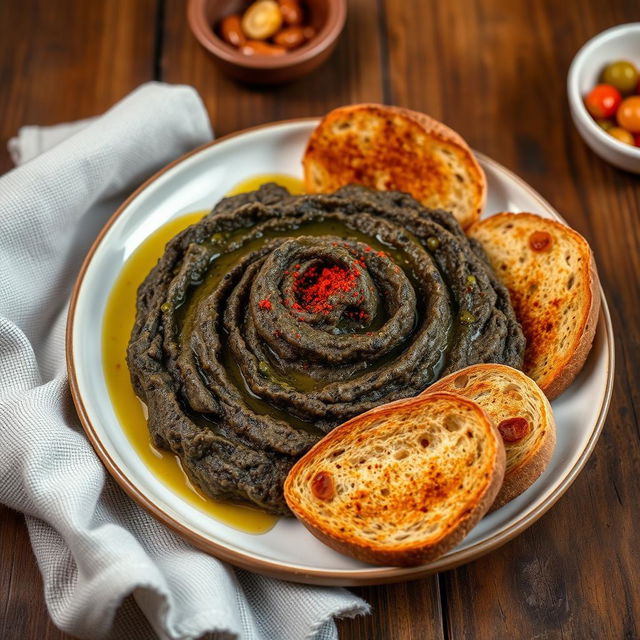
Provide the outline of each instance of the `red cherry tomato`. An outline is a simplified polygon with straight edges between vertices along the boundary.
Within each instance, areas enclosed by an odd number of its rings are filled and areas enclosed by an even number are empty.
[[[636,147],[640,147],[640,133],[634,135],[634,144]]]
[[[591,90],[585,99],[585,105],[590,114],[595,118],[608,118],[614,115],[622,100],[620,92],[614,87],[604,84],[599,84]]]

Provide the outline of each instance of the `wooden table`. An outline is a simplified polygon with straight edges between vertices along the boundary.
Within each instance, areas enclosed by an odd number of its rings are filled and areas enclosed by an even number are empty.
[[[586,39],[615,24],[640,20],[638,0],[529,0],[350,0],[348,24],[334,55],[322,69],[295,84],[268,90],[246,88],[222,76],[187,28],[184,0],[1,0],[0,17],[0,172],[11,168],[3,143],[24,123],[50,124],[86,117],[102,112],[142,82],[154,79],[193,85],[201,93],[218,136],[266,121],[322,114],[341,103],[376,101],[407,106],[431,114],[459,131],[475,147],[515,171],[542,193],[593,245],[613,319],[617,362],[615,389],[608,420],[594,453],[572,488],[545,516],[524,533],[492,554],[458,569],[411,583],[354,589],[373,605],[373,616],[339,623],[342,638],[380,639],[475,638],[640,638],[640,568],[637,524],[640,520],[640,385],[640,256],[640,178],[609,167],[586,147],[570,122],[564,84],[571,57]],[[41,582],[21,515],[0,507],[0,638],[67,638],[51,624],[44,605]]]

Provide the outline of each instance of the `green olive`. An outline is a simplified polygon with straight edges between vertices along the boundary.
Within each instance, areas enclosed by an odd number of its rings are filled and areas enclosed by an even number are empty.
[[[293,387],[287,382],[281,379],[273,369],[268,362],[264,361],[259,361],[257,367],[259,374],[269,382],[273,384],[277,385],[285,389],[292,389]]]
[[[427,238],[426,243],[429,250],[433,251],[437,249],[440,245],[440,241],[437,237],[433,236],[431,236]]]
[[[609,132],[608,131],[615,126],[613,122],[611,120],[605,119],[597,119],[596,122],[605,132]]]
[[[261,375],[266,378],[272,380],[273,376],[271,369],[266,361],[258,361],[258,370]]]
[[[602,82],[611,85],[617,89],[623,94],[630,94],[637,88],[639,74],[637,69],[633,63],[625,60],[620,60],[607,65],[601,76]]]

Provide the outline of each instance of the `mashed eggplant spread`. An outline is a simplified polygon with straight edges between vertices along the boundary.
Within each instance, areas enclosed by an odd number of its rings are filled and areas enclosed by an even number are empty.
[[[224,199],[201,221],[174,237],[138,291],[136,320],[127,352],[134,389],[148,407],[148,424],[155,445],[176,452],[191,480],[213,498],[254,505],[276,514],[288,513],[282,491],[283,480],[294,461],[336,425],[377,405],[417,394],[445,374],[474,363],[495,362],[521,368],[525,343],[505,289],[500,285],[485,260],[481,248],[467,238],[450,213],[425,209],[408,195],[349,186],[331,194],[296,196],[271,183],[254,192]]]

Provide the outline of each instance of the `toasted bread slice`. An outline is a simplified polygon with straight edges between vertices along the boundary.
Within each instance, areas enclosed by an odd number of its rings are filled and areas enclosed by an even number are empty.
[[[308,193],[331,192],[345,185],[355,183],[381,190],[394,190],[408,193],[425,206],[451,211],[464,229],[479,218],[486,198],[486,180],[483,172],[468,145],[458,134],[441,123],[423,114],[405,109],[375,104],[356,104],[335,109],[325,116],[310,137],[303,160],[305,187]]]
[[[509,290],[513,307],[527,341],[523,370],[535,381],[549,399],[555,398],[569,386],[582,367],[590,350],[595,333],[600,303],[600,288],[592,252],[586,240],[577,232],[562,224],[531,213],[499,213],[476,224],[468,230],[468,235],[482,245],[496,274]]]
[[[317,444],[294,465],[285,482],[285,497],[291,510],[315,536],[336,550],[369,563],[409,566],[423,563],[439,556],[456,545],[489,509],[502,483],[505,465],[505,454],[502,439],[482,409],[475,403],[463,397],[443,392],[383,405],[350,420],[337,428]]]
[[[497,509],[522,493],[541,475],[551,459],[556,441],[556,427],[551,407],[548,400],[534,381],[523,373],[506,365],[496,364],[480,364],[467,367],[441,379],[432,385],[421,395],[445,391],[465,396],[481,406],[502,436],[506,452],[506,468],[503,484],[490,510]]]

